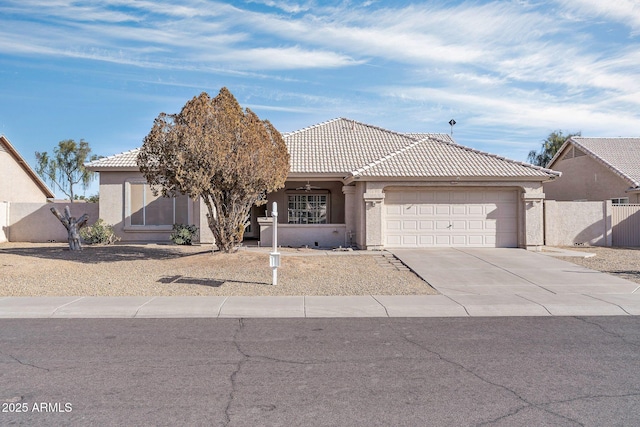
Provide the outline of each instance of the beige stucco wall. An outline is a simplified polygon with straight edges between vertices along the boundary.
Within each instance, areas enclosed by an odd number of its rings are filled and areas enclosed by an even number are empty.
[[[346,247],[348,239],[346,232],[346,226],[343,224],[316,224],[312,225],[302,224],[280,224],[278,221],[278,247],[302,247],[307,246],[311,248],[329,248]],[[272,218],[259,218],[261,233],[260,246],[265,247],[269,247],[273,245],[273,225]]]
[[[611,203],[606,201],[602,202],[577,202],[548,200],[544,202],[545,212],[545,243],[549,246],[569,246],[578,245],[611,246]]]
[[[86,213],[89,217],[87,225],[92,225],[98,218],[99,207],[97,203],[75,203],[61,202],[59,203],[11,203],[9,209],[9,240],[13,242],[66,242],[68,238],[67,230],[53,214],[50,209],[55,206],[61,214],[64,214],[64,207],[69,205],[72,216],[79,217]]]
[[[170,242],[171,226],[165,227],[148,227],[144,230],[139,229],[135,230],[127,226],[125,203],[125,186],[127,182],[144,179],[140,172],[132,171],[128,172],[100,172],[100,217],[107,223],[113,226],[115,234],[120,237],[122,242]],[[201,235],[207,240],[209,236],[206,215],[203,215],[198,201],[190,201],[190,208],[192,223],[199,227]]]
[[[562,176],[554,181],[544,184],[544,191],[548,200],[571,201],[585,200],[590,201],[599,201],[628,197],[631,203],[638,203],[638,194],[625,193],[630,184],[603,165],[585,154],[584,156],[560,160],[553,165],[554,170],[562,172]]]
[[[0,201],[35,203],[42,203],[46,202],[46,196],[33,180],[8,152],[0,149]]]
[[[0,243],[8,241],[9,225],[9,208],[10,206],[8,202],[0,202]]]

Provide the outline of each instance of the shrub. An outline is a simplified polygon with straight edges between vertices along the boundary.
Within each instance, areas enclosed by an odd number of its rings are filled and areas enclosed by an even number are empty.
[[[120,238],[116,236],[111,225],[105,223],[102,219],[98,219],[93,225],[84,228],[80,230],[80,235],[85,242],[89,244],[103,244],[105,245],[112,244],[120,240]]]
[[[173,226],[173,231],[170,238],[174,244],[181,245],[191,245],[198,233],[198,229],[195,225],[175,224]]]

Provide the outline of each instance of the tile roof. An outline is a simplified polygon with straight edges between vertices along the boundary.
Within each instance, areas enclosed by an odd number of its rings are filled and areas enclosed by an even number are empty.
[[[640,138],[634,137],[623,138],[601,137],[596,138],[582,137],[570,137],[565,143],[551,161],[549,165],[553,165],[568,145],[572,143],[577,147],[593,158],[612,170],[615,173],[628,181],[634,187],[640,187]]]
[[[85,164],[86,167],[91,170],[116,169],[129,169],[133,168],[138,169],[136,159],[140,148],[135,149],[111,156],[101,158]]]
[[[430,138],[437,139],[446,142],[452,143],[457,145],[456,141],[448,134],[438,133],[404,133],[404,135],[411,137],[411,138],[421,140],[421,139]]]
[[[290,154],[291,173],[331,173],[346,174],[411,144],[416,141],[412,138],[405,135],[344,118],[338,118],[290,133],[282,134]]]
[[[523,178],[528,177],[545,179],[559,176],[557,172],[503,158],[459,145],[448,134],[430,133],[401,133],[343,118],[338,118],[282,135],[290,154],[290,174],[332,174],[347,177],[513,177]],[[92,170],[102,170],[136,168],[136,157],[139,150],[137,149],[89,163],[87,167]]]
[[[558,172],[521,162],[510,160],[503,157],[462,146],[454,142],[449,142],[429,137],[421,140],[393,154],[353,172],[353,176],[374,177],[431,177],[450,178],[454,177],[479,178],[485,177],[520,178],[549,178],[559,176]]]

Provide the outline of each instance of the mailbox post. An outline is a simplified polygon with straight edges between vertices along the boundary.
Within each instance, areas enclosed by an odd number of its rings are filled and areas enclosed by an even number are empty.
[[[273,202],[272,214],[273,224],[272,228],[273,230],[273,250],[270,254],[270,266],[272,269],[273,275],[272,284],[277,286],[277,269],[280,265],[280,253],[278,252],[277,239],[277,228],[278,220],[277,203]]]

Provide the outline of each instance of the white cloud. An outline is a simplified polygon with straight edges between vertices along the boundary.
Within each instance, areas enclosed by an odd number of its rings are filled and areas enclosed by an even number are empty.
[[[205,56],[203,57],[214,61],[221,61],[236,67],[252,69],[294,69],[317,68],[330,68],[354,65],[362,63],[346,56],[327,51],[319,51],[304,49],[297,47],[271,48],[262,48],[240,49],[232,51],[228,51],[222,54],[215,54],[209,57]]]
[[[636,35],[640,30],[640,3],[636,0],[555,0],[568,11],[577,15],[578,17],[586,19],[593,17],[602,17],[625,25],[633,29]]]
[[[576,100],[564,99],[551,95],[515,90],[500,97],[492,97],[490,93],[474,93],[456,92],[452,88],[442,89],[422,87],[392,87],[381,88],[384,96],[417,103],[425,102],[450,105],[462,116],[470,127],[488,127],[536,129],[561,129],[582,130],[585,135],[597,134],[602,135],[611,129],[616,129],[620,134],[637,135],[639,131],[635,112],[619,108],[603,108],[597,99]]]
[[[249,0],[248,3],[253,3],[264,4],[264,5],[282,10],[285,12],[295,14],[307,11],[312,7],[311,3],[298,4],[297,2],[278,1],[272,0]]]

